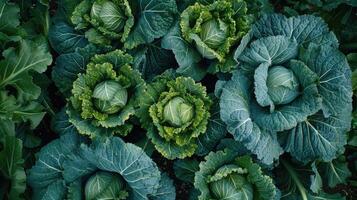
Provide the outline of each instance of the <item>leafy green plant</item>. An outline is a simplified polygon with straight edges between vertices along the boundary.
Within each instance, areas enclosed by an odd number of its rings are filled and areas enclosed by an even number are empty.
[[[212,73],[221,72],[228,72],[235,68],[236,64],[232,58],[232,50],[234,46],[238,44],[241,38],[248,32],[250,25],[255,16],[248,14],[247,3],[243,0],[221,0],[217,1],[199,1],[183,10],[180,16],[180,20],[170,31],[164,38],[162,44],[164,48],[172,50],[180,67],[176,70],[182,74],[190,76],[192,75],[196,80],[200,80],[204,75],[208,71]],[[213,62],[209,67],[202,67],[197,63],[203,58]]]
[[[137,113],[142,126],[148,131],[147,134],[158,151],[165,157],[171,159],[178,158],[182,158],[193,155],[197,147],[196,141],[198,136],[202,134],[206,131],[208,120],[210,116],[209,111],[211,105],[211,101],[206,92],[206,88],[199,83],[195,83],[193,79],[184,77],[177,77],[176,80],[174,76],[167,73],[157,78],[152,83],[148,85],[146,90],[140,97],[140,108]]]
[[[257,155],[261,161],[269,165],[285,151],[290,153],[294,158],[305,163],[317,159],[321,159],[325,161],[331,161],[342,151],[346,141],[346,133],[350,127],[352,103],[351,71],[344,55],[336,49],[338,43],[333,33],[329,32],[327,27],[321,18],[307,15],[289,18],[279,15],[268,15],[259,20],[252,28],[251,39],[247,47],[242,51],[237,50],[235,55],[241,64],[239,69],[233,73],[232,78],[228,81],[217,84],[217,92],[220,96],[221,118],[228,125],[228,130],[236,140],[242,142],[248,150]]]
[[[77,79],[73,82],[72,95],[70,99],[67,112],[71,122],[78,130],[82,134],[88,135],[92,138],[99,136],[109,136],[113,134],[118,134],[124,136],[128,134],[132,128],[132,124],[127,120],[135,114],[135,105],[139,94],[143,93],[145,85],[139,72],[131,68],[132,57],[119,50],[116,50],[105,54],[95,55],[87,65],[86,70],[84,74],[79,74]]]
[[[265,175],[259,165],[253,162],[249,156],[239,156],[232,151],[226,150],[224,151],[212,152],[207,156],[205,157],[205,161],[200,163],[200,170],[195,175],[195,186],[200,192],[199,200],[212,199],[280,199],[272,179],[269,176]]]
[[[29,170],[28,182],[34,191],[33,195],[33,199],[62,199],[66,198],[73,199],[77,199],[83,196],[87,199],[109,198],[116,199],[156,199],[160,199],[160,195],[170,193],[164,197],[171,200],[175,199],[175,193],[172,189],[172,181],[165,175],[161,173],[154,162],[144,153],[142,149],[132,144],[126,143],[119,138],[113,137],[102,140],[95,141],[90,145],[86,145],[76,132],[65,130],[60,138],[53,141],[41,149],[38,156],[38,160],[34,166]]]
[[[154,0],[156,1],[140,0],[131,1],[125,0],[76,0],[72,2],[68,0],[59,0],[58,14],[50,32],[50,38],[53,46],[61,53],[75,50],[76,43],[81,43],[79,47],[84,47],[87,42],[103,46],[119,45],[129,49],[134,48],[141,44],[150,43],[166,34],[173,23],[174,17],[177,11],[175,0]]]

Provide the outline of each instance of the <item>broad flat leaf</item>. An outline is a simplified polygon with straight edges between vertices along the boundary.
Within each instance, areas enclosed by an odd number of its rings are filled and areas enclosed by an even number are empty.
[[[78,145],[78,139],[76,135],[72,134],[66,134],[62,138],[54,140],[50,143],[42,148],[38,155],[38,160],[34,166],[29,170],[29,175],[27,180],[29,185],[36,191],[44,190],[49,191],[51,187],[59,188],[59,186],[50,186],[53,185],[58,185],[63,179],[63,174],[64,168],[63,163],[68,156],[74,152]]]
[[[288,61],[293,58],[296,58],[298,54],[298,44],[295,39],[290,38],[285,36],[269,36],[267,37],[261,38],[254,41],[250,44],[249,48],[246,48],[238,58],[238,60],[247,63],[252,66],[257,66],[262,63],[266,63],[270,66],[271,65],[277,65],[282,64]]]
[[[11,185],[8,192],[7,190],[4,198],[9,199],[21,199],[20,195],[25,192],[26,186],[26,176],[23,164],[25,162],[22,158],[22,141],[13,136],[5,136],[4,139],[3,148],[0,152],[0,169],[1,173],[5,178],[9,180]]]
[[[37,98],[40,94],[40,88],[32,82],[32,78],[29,72],[34,72],[43,73],[52,62],[52,58],[44,41],[35,42],[31,42],[23,39],[20,43],[20,49],[9,48],[3,52],[4,59],[0,61],[0,74],[3,74],[0,78],[0,88],[10,85],[14,86],[20,92],[33,99]]]
[[[177,65],[174,60],[174,55],[170,51],[165,49],[160,46],[160,41],[156,41],[149,45],[141,45],[140,48],[134,49],[131,54],[133,55],[134,59],[133,64],[133,68],[138,70],[142,75],[144,79],[150,81],[156,76],[162,73],[166,70],[174,67]]]
[[[215,100],[210,112],[211,116],[208,120],[208,123],[206,132],[200,136],[199,136],[197,141],[198,143],[198,147],[196,151],[196,155],[202,156],[207,154],[214,149],[214,148],[220,141],[220,140],[226,136],[227,132],[224,122],[221,120],[220,115],[220,111],[219,104],[218,100]]]
[[[197,63],[202,59],[200,55],[195,48],[190,45],[183,37],[182,39],[179,23],[177,22],[171,29],[168,34],[166,34],[162,40],[161,45],[164,49],[172,50],[175,55],[175,58],[180,67],[177,70],[177,72],[185,76],[189,76],[197,81],[201,80],[206,73],[206,69],[201,68]]]
[[[173,182],[168,176],[166,173],[162,173],[161,178],[159,185],[159,187],[154,195],[150,196],[150,200],[174,200],[176,199],[176,195],[175,186],[174,188]]]
[[[182,160],[176,160],[173,167],[175,174],[176,178],[177,178],[182,181],[194,184],[194,180],[195,172],[199,171],[199,163],[197,160],[193,159],[184,159]]]
[[[130,199],[141,200],[141,199],[146,200],[149,193],[154,195],[160,180],[160,173],[156,165],[145,153],[142,149],[132,144],[123,142],[120,138],[112,137],[113,138],[108,138],[103,141],[98,141],[93,144],[91,148],[89,148],[82,146],[82,155],[101,170],[118,173],[123,177],[132,190],[130,194]]]
[[[173,0],[138,0],[138,8],[137,13],[139,13],[138,17],[135,21],[133,29],[129,35],[124,45],[126,48],[131,49],[141,44],[148,43],[152,42],[155,39],[164,36],[168,32],[174,21],[174,14],[176,14],[177,10],[176,2]]]
[[[311,70],[317,74],[319,78],[319,82],[318,87],[319,93],[322,97],[323,101],[322,103],[323,105],[322,109],[326,117],[333,115],[338,115],[341,111],[345,111],[345,115],[350,115],[352,107],[352,96],[351,75],[351,71],[345,56],[338,50],[332,47],[328,46],[319,46],[314,44],[310,44],[307,50],[301,51],[299,57]],[[350,108],[347,110],[344,108]]]
[[[50,28],[49,33],[49,40],[51,44],[52,48],[54,48],[56,52],[60,54],[65,53],[73,52],[77,47],[81,48],[85,47],[88,43],[87,39],[85,38],[84,34],[75,31],[70,25],[65,22],[58,22],[53,24]]]
[[[65,196],[66,188],[65,184],[63,180],[57,180],[46,188],[44,189],[39,190],[35,190],[35,191],[32,197],[33,200],[49,200],[47,199],[56,200],[63,200]]]
[[[69,96],[72,88],[73,82],[78,78],[78,74],[85,72],[86,66],[89,62],[91,58],[99,51],[92,45],[88,45],[84,48],[77,48],[74,52],[65,54],[61,54],[61,55],[57,57],[55,65],[52,70],[52,78],[54,82],[60,91],[67,96]]]
[[[325,161],[330,161],[336,157],[339,152],[344,150],[344,146],[347,142],[345,131],[346,124],[350,121],[343,119],[345,118],[333,117],[325,118],[323,114],[320,112],[308,118],[304,121],[300,123],[294,128],[290,131],[282,134],[288,134],[287,139],[284,145],[283,145],[286,151],[291,153],[296,159],[303,162],[307,162],[314,159],[321,158]]]
[[[324,179],[325,184],[327,184],[330,188],[334,188],[335,187],[339,184],[344,184],[348,183],[346,181],[352,174],[349,169],[346,160],[343,156],[340,157],[330,162],[322,163],[319,165],[319,169],[323,170],[322,171],[322,175]]]
[[[252,26],[253,35],[257,38],[282,35],[296,40],[300,44],[304,45],[312,42],[320,45],[325,44],[330,45],[334,47],[338,47],[338,42],[336,37],[333,33],[329,31],[327,24],[324,22],[322,18],[311,15],[305,15],[287,18],[280,14],[273,14],[269,15],[265,15]]]
[[[0,40],[2,44],[0,45],[2,45],[9,41],[16,41],[20,39],[20,34],[21,36],[20,30],[19,32],[18,27],[20,24],[19,17],[20,19],[20,11],[19,6],[15,4],[6,0],[0,0]]]
[[[69,122],[69,119],[67,113],[66,115],[66,110],[64,107],[61,111],[56,114],[52,122],[52,127],[54,131],[60,135],[64,135],[68,133],[78,133],[77,130],[72,123]]]

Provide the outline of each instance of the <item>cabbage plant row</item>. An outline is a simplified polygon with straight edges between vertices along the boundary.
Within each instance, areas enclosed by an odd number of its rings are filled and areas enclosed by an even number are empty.
[[[32,199],[37,200],[97,200],[101,199],[124,200],[319,200],[357,199],[357,114],[354,92],[357,88],[357,2],[353,0],[305,0],[301,1],[257,0],[0,0],[0,127],[0,200]]]

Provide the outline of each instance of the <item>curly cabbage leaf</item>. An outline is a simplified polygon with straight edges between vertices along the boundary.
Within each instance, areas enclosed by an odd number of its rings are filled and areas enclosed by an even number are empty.
[[[85,74],[79,74],[77,79],[73,82],[72,95],[69,102],[67,112],[70,122],[78,129],[79,133],[87,135],[93,138],[100,136],[109,136],[113,134],[118,134],[124,136],[128,134],[132,128],[132,124],[128,122],[129,118],[135,114],[135,108],[138,95],[144,91],[145,83],[138,71],[132,69],[130,65],[132,61],[132,57],[119,50],[115,50],[106,54],[98,54],[91,58],[91,62],[87,64]]]
[[[238,70],[234,72],[231,80],[217,85],[221,94],[220,104],[222,120],[227,124],[228,130],[237,141],[241,142],[265,164],[270,164],[283,153],[283,149],[291,154],[296,159],[303,162],[319,159],[330,161],[336,157],[346,143],[346,133],[350,127],[352,104],[351,72],[344,55],[336,49],[338,43],[333,33],[329,32],[325,23],[318,17],[305,15],[291,18],[287,18],[281,15],[266,15],[253,26],[249,45],[242,51],[236,52],[236,59],[241,63]],[[277,133],[279,136],[282,148],[277,139]]]
[[[199,200],[213,199],[211,200],[226,199],[232,200],[239,199],[244,199],[248,200],[257,199],[261,200],[265,199],[269,200],[278,198],[278,194],[272,178],[264,174],[260,166],[252,161],[252,160],[248,155],[240,157],[235,153],[227,149],[224,151],[212,152],[205,157],[205,161],[200,163],[200,170],[195,175],[195,188],[200,191]]]
[[[210,116],[209,111],[211,105],[211,101],[206,92],[206,88],[200,84],[195,83],[193,79],[184,77],[175,78],[168,75],[162,75],[147,86],[147,90],[139,97],[140,105],[137,115],[140,119],[142,127],[148,131],[147,134],[158,151],[165,157],[169,159],[182,158],[193,155],[197,147],[196,141],[198,137],[206,131],[208,120]]]

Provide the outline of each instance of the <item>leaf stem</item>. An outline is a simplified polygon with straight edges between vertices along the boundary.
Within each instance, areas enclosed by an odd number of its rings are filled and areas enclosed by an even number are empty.
[[[308,200],[307,193],[306,195],[306,190],[300,181],[298,177],[298,176],[295,171],[291,166],[291,165],[286,162],[287,161],[282,160],[281,161],[283,165],[287,170],[293,180],[298,188],[301,195],[301,198],[304,200]]]

